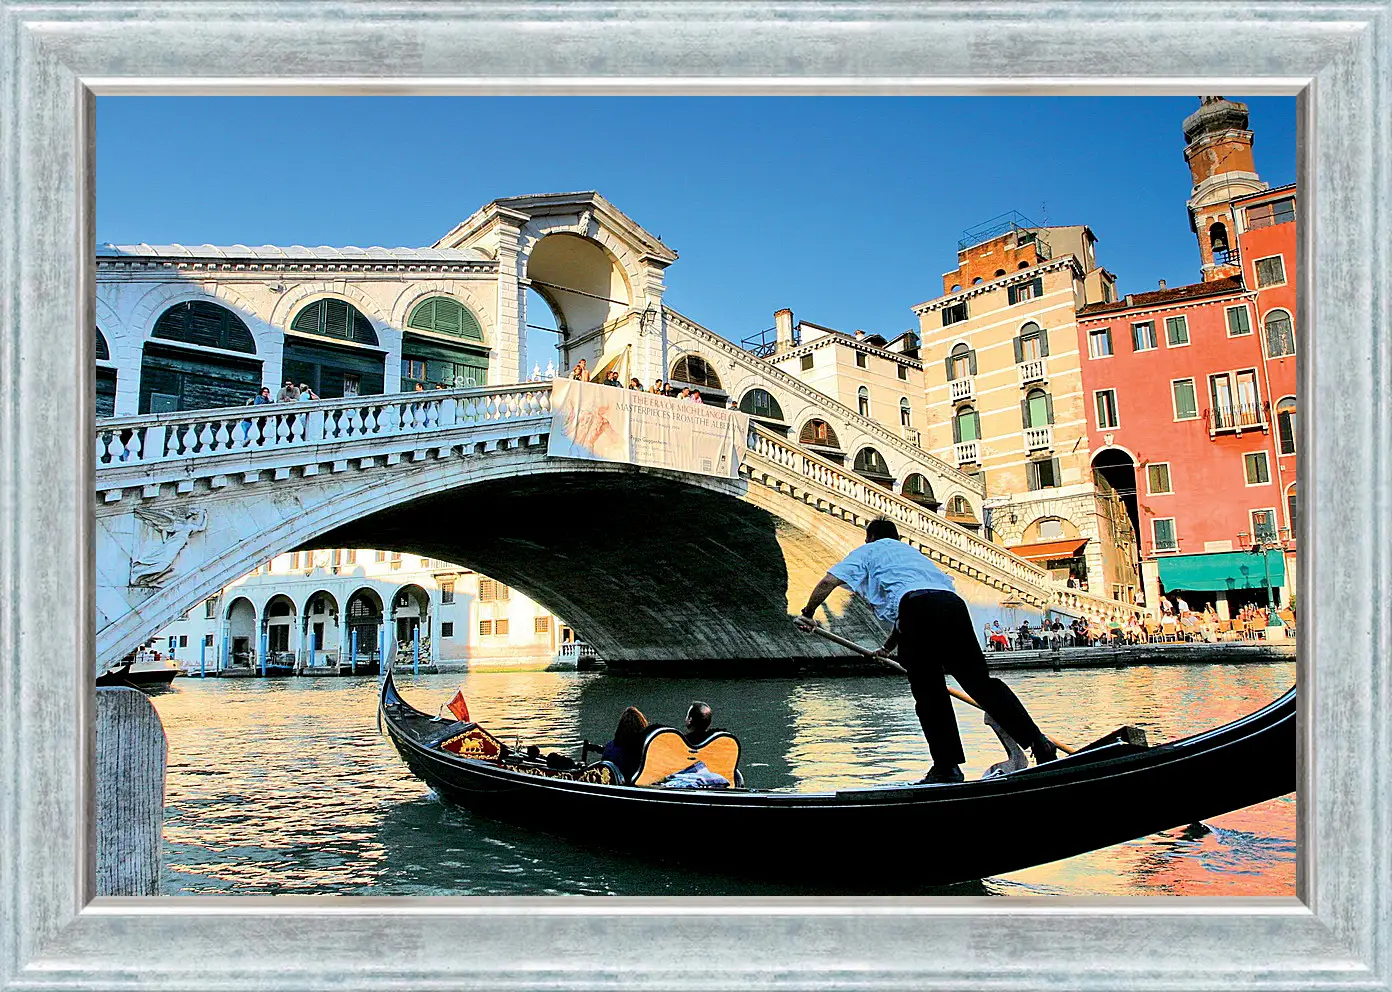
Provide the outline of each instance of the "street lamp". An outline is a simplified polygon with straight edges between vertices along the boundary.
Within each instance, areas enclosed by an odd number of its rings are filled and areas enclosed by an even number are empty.
[[[1284,553],[1289,543],[1291,534],[1289,528],[1283,527],[1278,530],[1257,530],[1254,536],[1242,531],[1238,533],[1239,545],[1243,551],[1261,555],[1263,560],[1268,606],[1268,626],[1284,626],[1275,607],[1273,592],[1270,578],[1268,552],[1279,549]]]

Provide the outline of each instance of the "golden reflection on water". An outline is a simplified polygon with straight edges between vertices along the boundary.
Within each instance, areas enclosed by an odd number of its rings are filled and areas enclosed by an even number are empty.
[[[153,696],[169,737],[164,888],[166,893],[511,894],[753,894],[799,891],[756,881],[714,879],[679,867],[633,862],[616,853],[584,849],[561,839],[499,824],[441,803],[409,773],[375,725],[378,680],[369,679],[177,680],[174,690]],[[896,677],[709,681],[526,672],[427,676],[399,679],[405,697],[423,710],[439,708],[462,684],[473,716],[507,741],[560,746],[606,741],[623,706],[637,704],[655,722],[678,723],[689,700],[703,698],[715,707],[717,724],[736,731],[743,745],[742,767],[750,788],[815,791],[915,780],[930,762],[906,684]],[[1207,834],[1182,828],[986,881],[971,893],[1087,895],[1294,895],[1295,797],[1288,796],[1206,821]],[[1281,695],[1294,679],[1293,663],[1178,666],[1003,674],[1043,728],[1064,743],[1083,745],[1124,724],[1141,726],[1154,744],[1221,725]],[[974,710],[959,704],[957,711],[971,778],[1002,756],[999,744]]]

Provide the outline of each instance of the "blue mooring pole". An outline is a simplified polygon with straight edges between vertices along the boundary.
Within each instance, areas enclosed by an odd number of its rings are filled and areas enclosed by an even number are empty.
[[[200,678],[206,678],[206,653],[207,643],[205,638],[200,644]]]
[[[379,628],[379,676],[383,677],[387,674],[388,668],[386,641],[386,628],[384,622]]]
[[[263,679],[266,675],[266,668],[268,644],[268,634],[263,631],[260,641],[260,653],[259,662],[260,674]]]
[[[355,627],[350,633],[350,670],[353,675],[356,675],[356,664],[358,637],[358,632]]]
[[[413,664],[413,675],[419,676],[420,654],[420,627],[418,623],[414,629],[414,634],[413,649],[414,653]]]

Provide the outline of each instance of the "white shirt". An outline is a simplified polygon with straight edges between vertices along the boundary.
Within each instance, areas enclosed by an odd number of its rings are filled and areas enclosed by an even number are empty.
[[[919,590],[937,590],[956,592],[952,579],[919,552],[899,541],[886,538],[859,546],[841,562],[829,569],[829,573],[868,601],[879,618],[890,623],[896,623],[900,600],[907,593]]]

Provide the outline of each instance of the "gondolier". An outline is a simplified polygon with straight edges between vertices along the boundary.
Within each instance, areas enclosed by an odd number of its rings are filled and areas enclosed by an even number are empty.
[[[1013,739],[1031,748],[1037,764],[1055,759],[1056,748],[1042,733],[1013,691],[998,679],[990,676],[965,602],[956,593],[951,579],[920,553],[900,542],[895,523],[882,517],[866,525],[866,542],[829,570],[812,591],[797,621],[799,628],[810,633],[815,627],[814,613],[836,587],[844,585],[868,601],[878,617],[894,626],[879,654],[886,655],[898,645],[898,661],[906,668],[917,712],[933,761],[923,784],[949,784],[965,780],[960,767],[965,758],[945,676],[952,675],[962,687]]]

